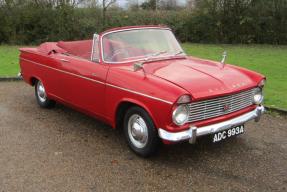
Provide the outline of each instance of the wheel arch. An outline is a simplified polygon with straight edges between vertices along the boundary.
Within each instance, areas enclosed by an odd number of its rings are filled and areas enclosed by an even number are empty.
[[[115,128],[119,128],[121,129],[123,124],[124,116],[129,108],[135,106],[139,107],[143,109],[148,113],[152,120],[156,128],[157,128],[157,124],[154,117],[152,113],[147,106],[143,103],[139,101],[132,99],[125,99],[121,101],[120,101],[117,106],[115,112],[115,118],[114,116],[115,122]]]
[[[46,89],[46,82],[42,80],[42,78],[37,77],[39,76],[31,76],[29,79],[29,83],[31,86],[35,86],[35,85],[37,81],[41,81],[42,83],[45,87]]]
[[[33,76],[29,78],[29,83],[31,86],[35,86],[36,82],[40,79],[34,76]]]

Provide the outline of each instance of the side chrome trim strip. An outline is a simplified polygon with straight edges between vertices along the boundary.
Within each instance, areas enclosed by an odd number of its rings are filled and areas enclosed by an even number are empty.
[[[111,87],[119,89],[125,91],[129,92],[146,97],[152,99],[166,103],[170,105],[174,103],[163,99],[162,99],[155,97],[142,93],[136,91],[121,87],[111,84],[102,82],[100,81],[89,78],[79,75],[62,70],[58,69],[45,65],[33,61],[28,59],[20,58],[20,60],[22,60],[33,63],[37,65],[42,66],[46,68],[47,68],[60,72],[74,76],[87,80],[101,84]]]
[[[30,62],[40,66],[54,70],[60,72],[74,76],[84,79],[94,82],[105,85],[105,83],[100,81],[89,78],[79,75],[72,73],[62,70],[56,68],[41,64],[37,62],[32,61],[28,59],[20,58],[22,60]]]
[[[173,104],[172,102],[165,100],[155,97],[142,93],[128,89],[121,87],[116,86],[108,83],[105,84],[108,86],[122,90],[136,94],[146,97],[156,100],[169,104]]]

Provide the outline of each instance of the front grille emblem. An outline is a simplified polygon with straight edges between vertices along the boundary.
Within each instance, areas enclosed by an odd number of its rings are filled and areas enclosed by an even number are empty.
[[[229,110],[230,108],[231,107],[227,104],[226,104],[222,107],[222,111],[225,112]]]

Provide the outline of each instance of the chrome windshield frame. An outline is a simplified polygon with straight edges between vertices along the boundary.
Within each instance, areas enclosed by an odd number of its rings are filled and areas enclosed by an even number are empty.
[[[100,36],[100,41],[101,47],[100,45],[101,51],[101,59],[104,63],[109,64],[122,64],[134,62],[141,61],[145,60],[146,58],[137,59],[125,61],[116,62],[110,61],[105,61],[104,56],[103,40],[104,36],[108,35],[108,34],[120,32],[125,31],[139,30],[152,29],[166,30],[173,31],[170,28],[166,27],[139,27],[137,28],[133,28],[121,29],[117,30],[109,31],[101,35]],[[165,56],[156,57],[156,59],[160,60],[163,59],[167,59],[174,55],[167,55]],[[180,47],[183,52],[184,56],[183,54],[182,57],[186,57],[186,55],[183,50],[179,43],[179,45]],[[178,55],[177,58],[181,56],[179,55]]]

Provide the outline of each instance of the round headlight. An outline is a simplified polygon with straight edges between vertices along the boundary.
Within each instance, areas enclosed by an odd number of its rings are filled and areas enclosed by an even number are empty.
[[[264,98],[262,92],[262,90],[258,88],[255,93],[254,96],[253,100],[254,104],[257,104],[258,105],[262,103]]]
[[[185,124],[188,120],[189,114],[189,109],[188,105],[179,105],[173,112],[172,116],[173,120],[173,122],[177,125],[181,125]]]

